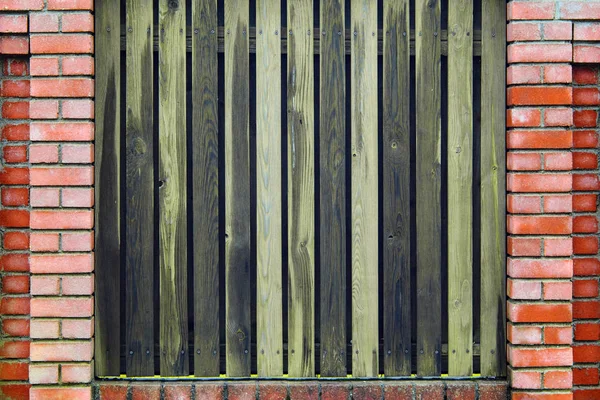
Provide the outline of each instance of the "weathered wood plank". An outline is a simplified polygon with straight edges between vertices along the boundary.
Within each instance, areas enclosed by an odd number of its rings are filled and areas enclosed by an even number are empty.
[[[160,371],[162,376],[180,376],[189,374],[187,295],[187,264],[186,177],[186,74],[185,31],[185,0],[160,0],[159,9],[160,42],[159,49],[159,213],[160,307]]]
[[[246,0],[225,0],[225,22],[226,26],[225,49],[225,193],[226,214],[225,218],[226,308],[226,372],[229,377],[250,376],[251,354],[250,355],[251,323],[250,264],[251,260],[250,203],[249,118],[249,67],[248,34],[249,6]]]
[[[352,49],[351,66],[351,145],[352,157],[351,172],[352,204],[352,371],[354,377],[377,376],[378,372],[378,233],[378,117],[377,104],[378,100],[377,83],[377,3],[369,0],[352,0],[351,5]]]
[[[126,291],[127,295],[126,316],[126,371],[128,376],[154,376],[154,183],[154,166],[153,161],[154,149],[153,56],[152,43],[153,11],[150,3],[140,0],[127,0],[126,8],[127,36],[126,69],[127,67],[126,90],[127,113],[126,118],[126,206],[125,214],[126,232],[125,242],[126,254]]]
[[[192,23],[194,27],[192,54],[192,164],[193,232],[194,254],[194,375],[207,377],[219,375],[220,346],[219,341],[219,265],[219,166],[218,94],[217,45],[216,31],[217,21],[217,0],[193,0],[192,5]]]
[[[386,376],[411,375],[411,329],[410,226],[410,94],[410,54],[408,33],[410,25],[409,0],[393,2],[386,2],[384,10],[384,35],[383,106],[383,201],[384,249],[383,253],[384,275],[384,295],[383,299],[384,321],[384,372]]]
[[[95,108],[96,112],[95,153],[95,272],[97,276],[95,294],[95,371],[100,376],[119,375],[120,349],[120,270],[121,266],[120,209],[121,205],[120,192],[120,58],[120,29],[119,20],[113,17],[120,14],[120,0],[106,0],[99,3],[96,8],[96,26],[99,32],[95,37],[95,44],[97,59]]]
[[[287,106],[288,110],[288,237],[289,273],[288,352],[288,367],[289,375],[295,377],[308,377],[315,375],[314,342],[314,277],[315,259],[314,254],[315,236],[314,217],[315,213],[314,198],[314,90],[313,29],[313,0],[288,1],[288,33],[289,41],[287,86],[288,90]]]
[[[277,377],[283,375],[282,282],[282,183],[281,134],[281,52],[280,40],[281,20],[281,6],[279,0],[256,0],[256,23],[260,33],[257,38],[256,61],[257,147],[257,294],[257,358],[258,376]]]
[[[422,376],[438,376],[441,372],[441,208],[441,66],[440,43],[441,17],[441,0],[416,0],[416,152],[416,184],[417,276],[417,375]]]
[[[505,3],[498,0],[484,0],[482,4],[483,22],[482,45],[481,144],[481,283],[481,376],[506,376],[505,335],[505,239],[506,225],[505,212],[506,208],[505,197],[505,52],[506,45]]]
[[[449,52],[448,57],[448,131],[447,148],[448,170],[448,190],[447,197],[448,219],[448,340],[450,349],[449,358],[449,376],[470,376],[473,371],[473,320],[472,301],[473,273],[472,230],[473,134],[473,52],[472,40],[473,18],[473,0],[455,0],[449,3],[449,26],[451,33],[448,39]]]
[[[346,214],[346,112],[345,108],[346,96],[345,90],[346,78],[344,46],[344,38],[337,32],[344,32],[344,0],[320,0],[320,16],[322,37],[321,44],[323,51],[320,60],[320,204],[320,340],[321,344],[320,361],[320,375],[328,377],[343,377],[347,376],[346,357],[347,340],[346,335]]]

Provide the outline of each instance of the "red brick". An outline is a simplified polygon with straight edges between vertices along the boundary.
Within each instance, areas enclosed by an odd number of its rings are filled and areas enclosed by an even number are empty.
[[[545,389],[569,389],[572,387],[573,375],[571,370],[552,370],[544,372],[543,383]]]
[[[58,118],[59,106],[58,101],[54,100],[35,100],[30,102],[30,119],[54,119]]]
[[[30,393],[31,397],[30,400],[92,400],[91,389],[90,387],[52,387],[54,388],[46,387],[32,387]]]
[[[58,207],[59,205],[60,196],[59,189],[55,188],[31,188],[31,207]]]
[[[507,219],[507,232],[513,234],[570,234],[572,231],[572,218],[569,216],[526,216],[510,215]]]
[[[472,383],[468,383],[448,382],[446,390],[446,400],[476,400],[476,394],[475,385]]]
[[[2,117],[8,119],[16,120],[21,119],[29,119],[29,102],[25,101],[7,101],[2,104]]]
[[[599,378],[599,372],[598,368],[573,368],[573,385],[597,385],[600,383]]]
[[[80,276],[64,276],[62,279],[62,287],[63,295],[89,295],[93,294],[94,290],[94,283],[93,276],[89,275],[82,275]]]
[[[544,114],[544,125],[547,127],[570,127],[573,123],[573,113],[571,108],[546,108]]]
[[[550,64],[543,67],[544,69],[544,83],[571,83],[573,74],[571,65],[554,65]]]
[[[29,97],[30,89],[30,80],[5,80],[1,82],[0,96],[5,97],[11,97],[22,98]]]
[[[579,298],[593,298],[598,297],[599,292],[598,283],[598,279],[583,279],[579,280],[573,280],[573,296]]]
[[[573,79],[574,83],[581,85],[593,85],[598,83],[598,68],[594,66],[576,65],[573,68]]]
[[[507,316],[510,321],[515,322],[572,322],[572,317],[571,304],[550,304],[546,303],[540,304],[525,304],[508,302]]]
[[[540,327],[527,325],[514,325],[509,322],[507,325],[507,339],[510,343],[515,344],[525,344],[529,345],[540,344],[542,343],[542,330]]]
[[[32,276],[31,281],[31,289],[32,295],[39,295],[37,296],[46,295],[60,295],[60,278],[56,276]]]
[[[593,258],[578,258],[573,261],[574,263],[574,270],[576,276],[585,276],[600,275],[600,260]]]
[[[600,46],[586,45],[574,45],[573,52],[573,61],[580,63],[596,63],[600,62]]]
[[[573,233],[594,233],[598,232],[598,219],[594,216],[575,216],[573,222]]]
[[[30,386],[29,384],[16,383],[18,384],[8,384],[0,385],[0,398],[4,398],[8,400],[30,400],[29,394]]]
[[[48,145],[34,145],[30,146],[30,161],[32,164],[45,163],[57,163],[59,158],[58,155],[58,144],[50,144]]]
[[[31,321],[31,337],[39,339],[54,339],[59,338],[60,333],[60,329],[59,320],[35,319]],[[68,321],[70,320],[63,320],[63,323]]]
[[[0,0],[0,10],[7,11],[20,11],[39,10],[43,9],[44,5],[43,0]]]
[[[70,119],[94,119],[94,102],[91,100],[66,100],[62,102],[62,114],[63,118]]]
[[[30,32],[37,33],[58,32],[59,28],[59,14],[43,13],[30,13]]]
[[[91,298],[31,298],[31,317],[89,317],[93,315],[93,303]]]
[[[94,204],[94,194],[93,189],[66,188],[62,189],[62,207],[92,207]]]
[[[34,384],[53,384],[58,383],[58,376],[59,374],[58,369],[58,365],[54,364],[48,365],[34,365],[36,364],[30,366],[30,382]]]
[[[30,172],[32,186],[74,186],[93,185],[93,167],[75,167],[71,168],[63,167],[57,168],[33,168]]]
[[[28,368],[28,364],[23,362],[14,362],[0,361],[0,381],[8,381],[27,380],[29,373]]]
[[[517,278],[570,278],[573,274],[573,260],[541,259],[517,259],[509,258],[507,262],[507,274],[512,277]]]
[[[16,340],[10,341],[3,339],[0,343],[0,358],[11,359],[24,359],[29,357],[29,341],[21,340]]]
[[[93,140],[94,137],[93,124],[88,122],[83,123],[31,123],[31,141],[86,141]]]
[[[93,15],[89,13],[65,13],[62,17],[62,32],[94,32],[94,22]]]
[[[256,384],[251,383],[241,384],[228,384],[228,400],[252,400],[256,398],[256,393],[257,389]]]
[[[93,250],[94,246],[94,237],[93,233],[89,232],[79,233],[66,233],[61,234],[61,243],[63,251],[89,251]]]
[[[582,194],[578,195],[573,195],[573,211],[578,212],[591,212],[596,211],[597,207],[597,195],[593,194]]]
[[[568,21],[555,21],[551,22],[546,22],[542,24],[543,30],[543,36],[544,40],[561,40],[570,41],[572,38],[573,26],[572,22]]]
[[[9,336],[17,337],[22,336],[29,336],[30,326],[29,319],[22,319],[4,318],[2,321],[2,331],[4,335]]]
[[[82,34],[44,34],[31,36],[31,41],[30,45],[32,54],[90,54],[94,52],[94,41],[92,35]]]
[[[571,238],[544,238],[544,255],[548,257],[570,257],[573,253],[573,244]]]
[[[191,385],[186,385],[180,384],[182,385],[164,385],[164,400],[192,400],[192,394]]]
[[[573,302],[573,315],[575,319],[596,319],[600,318],[600,303],[596,300],[578,300]]]
[[[572,188],[572,183],[573,177],[568,174],[527,174],[509,173],[507,176],[507,187],[509,191],[526,193],[547,192],[569,192]]]
[[[508,12],[508,20],[529,20],[550,19],[554,19],[555,9],[555,3],[536,1],[538,2],[528,1],[513,1],[509,3],[507,8]]]
[[[0,184],[7,185],[24,185],[29,184],[29,168],[16,168],[5,168],[0,171]]]
[[[543,197],[543,208],[545,213],[569,213],[572,211],[573,197],[569,195],[548,195]]]
[[[62,72],[64,76],[73,75],[94,75],[94,59],[89,56],[65,56],[62,60]]]
[[[31,75],[34,76],[57,76],[59,72],[59,67],[58,58],[54,57],[32,57],[30,61]]]
[[[533,196],[517,195],[509,194],[507,197],[507,209],[509,213],[541,213],[541,196]]]
[[[73,78],[51,79],[41,79],[34,79],[31,84],[31,93],[32,97],[93,97],[94,93],[94,84],[93,80],[85,78]]]
[[[542,83],[542,73],[541,71],[542,67],[533,65],[510,65],[507,70],[507,85],[526,84],[537,84]]]
[[[94,329],[94,319],[66,319],[62,321],[62,335],[64,338],[75,339],[87,339],[93,337]]]
[[[91,365],[87,364],[61,364],[61,383],[87,383],[91,382],[92,378],[92,372]],[[186,397],[171,397],[165,396],[165,400],[175,399],[180,400],[186,400]],[[165,387],[165,393],[167,393],[167,387]],[[188,385],[189,389],[191,393],[191,387]],[[191,396],[189,399],[191,400]]]
[[[29,204],[29,190],[26,188],[19,188],[4,187],[2,190],[2,204],[5,206],[24,206]]]
[[[570,44],[510,44],[508,47],[507,63],[532,62],[570,62],[572,59],[572,50]]]
[[[591,19],[600,19],[600,4],[592,2],[582,1],[569,1],[567,2],[560,3],[559,14],[561,19]]]
[[[59,255],[32,255],[30,260],[32,273],[46,273],[50,274],[63,273],[88,273],[93,271],[93,254],[61,254]]]
[[[589,152],[573,152],[573,165],[574,169],[584,170],[587,169],[598,169],[598,157],[595,153]]]
[[[542,36],[540,25],[539,23],[525,22],[510,22],[507,27],[507,42],[522,41],[537,41],[541,40]]]
[[[348,384],[341,383],[337,383],[327,384],[323,383],[321,387],[321,400],[338,400],[349,399],[350,392],[350,388]]]
[[[541,372],[535,371],[510,370],[509,373],[510,375],[511,387],[517,389],[541,389],[542,384],[541,383],[542,377]]]
[[[24,210],[0,210],[0,227],[13,228],[24,228],[29,227],[30,221],[30,215],[28,211]]]
[[[573,177],[573,190],[578,191],[593,191],[600,190],[600,182],[599,178],[597,174],[574,174]]]
[[[272,382],[274,383],[258,383],[258,398],[268,400],[285,400],[287,397],[287,388],[286,384],[278,383]]]
[[[573,135],[571,131],[562,130],[552,131],[536,131],[514,130],[508,132],[507,139],[507,147],[513,149],[562,149],[571,148],[573,144]]]
[[[412,388],[413,386],[411,382],[398,383],[389,382],[383,385],[385,399],[390,400],[412,400]]]
[[[572,153],[561,152],[563,153],[544,153],[544,170],[551,171],[565,171],[573,169],[573,158]]]
[[[542,284],[538,281],[526,280],[518,280],[508,279],[507,284],[507,293],[508,297],[512,299],[533,300],[540,299],[542,291]]]
[[[574,237],[573,240],[574,254],[579,255],[593,255],[598,253],[598,245],[599,247],[598,237],[593,236],[591,237]]]
[[[3,150],[4,161],[7,163],[20,163],[27,162],[27,146],[5,146]]]
[[[593,344],[577,344],[573,346],[573,360],[577,363],[596,363],[600,362],[600,346]]]
[[[22,124],[18,125],[6,125],[2,130],[2,138],[8,141],[25,141],[29,140],[29,124]]]
[[[79,164],[88,163],[93,163],[94,159],[94,149],[92,144],[76,145],[66,144],[62,146],[61,161],[66,164],[75,163]]]
[[[577,323],[574,327],[574,334],[575,340],[580,341],[596,341],[600,340],[600,324],[596,323]]]
[[[93,347],[91,341],[77,342],[76,341],[62,342],[51,341],[49,342],[41,342],[37,341],[31,343],[31,356],[30,354],[31,361],[91,361],[92,357]]]
[[[507,110],[507,127],[536,127],[540,126],[541,122],[541,112],[539,109],[527,108],[516,108]]]
[[[440,382],[431,383],[415,384],[416,400],[435,400],[443,398],[445,393],[444,384]]]
[[[573,359],[571,348],[542,348],[538,349],[534,348],[521,348],[509,347],[509,358],[512,366],[517,368],[522,367],[538,367],[561,366],[571,366]]]
[[[507,170],[515,170],[517,171],[522,170],[537,171],[541,169],[541,155],[538,153],[508,153],[507,156]]]
[[[195,384],[195,392],[197,400],[209,400],[213,399],[220,400],[223,394],[223,385],[221,384],[205,383]]]
[[[26,254],[6,254],[1,256],[0,257],[0,271],[7,272],[29,272],[29,256]]]
[[[56,233],[39,233],[35,232],[31,234],[31,252],[54,252],[58,251],[59,247],[59,235]]]
[[[16,76],[26,76],[28,73],[28,65],[27,61],[19,59],[8,60],[10,61],[8,63],[10,71],[6,71],[5,75]]]
[[[573,88],[573,104],[583,106],[592,106],[600,104],[600,92],[598,88]]]
[[[94,5],[93,0],[48,0],[48,10],[88,10],[92,11],[94,9]]]
[[[507,250],[509,255],[516,256],[541,256],[541,250],[542,246],[541,239],[537,238],[529,238],[507,237]]]
[[[600,398],[600,389],[584,388],[578,388],[573,390],[573,399],[576,400],[595,400]]]
[[[16,55],[25,55],[29,53],[29,38],[21,36],[0,36],[0,54],[9,55],[7,54]]]
[[[30,305],[29,298],[17,297],[5,297],[0,299],[0,314],[5,315],[25,315],[29,314],[30,309]]]
[[[2,277],[2,292],[6,294],[25,294],[29,292],[29,277],[25,275],[10,275]]]
[[[570,345],[572,342],[573,330],[571,326],[564,327],[560,327],[546,326],[544,329],[544,343],[547,344],[557,345],[560,344],[566,344]]]
[[[594,127],[596,126],[597,116],[597,112],[593,110],[574,110],[573,115],[573,122],[575,126],[579,128]]]
[[[503,382],[498,381],[494,382],[490,382],[480,381],[478,385],[479,389],[480,399],[483,400],[502,400],[507,399],[507,384]]]
[[[560,87],[544,86],[540,87],[530,86],[520,86],[516,87],[509,87],[507,90],[507,103],[509,106],[520,105],[567,105],[572,103],[572,89],[568,87]]]
[[[572,296],[572,286],[571,282],[560,282],[544,282],[543,287],[543,296],[544,300],[571,300]]]

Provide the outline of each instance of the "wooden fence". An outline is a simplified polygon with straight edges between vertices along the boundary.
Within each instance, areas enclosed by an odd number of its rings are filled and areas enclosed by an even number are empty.
[[[503,376],[505,372],[505,2],[500,0],[346,0],[126,0],[103,0],[96,3],[96,372],[98,376],[198,376],[328,377],[421,376]]]

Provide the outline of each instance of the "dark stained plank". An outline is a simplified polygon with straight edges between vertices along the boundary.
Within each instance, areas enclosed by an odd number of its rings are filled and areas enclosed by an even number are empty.
[[[96,285],[95,294],[95,373],[100,376],[115,376],[120,374],[119,364],[120,360],[120,263],[121,241],[120,234],[120,103],[120,29],[119,20],[113,17],[120,14],[120,0],[107,0],[98,3],[95,11],[98,33],[95,37],[95,45],[97,58],[95,111],[96,119],[95,146],[95,258]]]
[[[417,279],[417,370],[418,376],[438,376],[441,372],[441,191],[441,66],[440,43],[441,19],[441,0],[416,0],[416,181]]]
[[[411,299],[410,260],[410,111],[410,50],[408,33],[410,24],[409,0],[385,2],[384,20],[383,113],[383,227],[384,249],[383,254],[384,276],[384,295],[383,299],[384,325],[384,372],[386,376],[406,376],[411,374]]]
[[[447,201],[448,213],[448,298],[447,303],[448,313],[449,376],[471,376],[473,371],[473,241],[472,230],[473,218],[472,214],[473,200],[472,194],[473,174],[473,59],[472,52],[473,0],[453,0],[449,5],[449,27],[452,32],[448,40],[449,49],[448,62],[448,128],[447,139],[448,185]]]
[[[506,248],[505,235],[506,230],[505,144],[505,93],[506,11],[505,2],[498,0],[484,0],[482,4],[483,22],[482,42],[481,145],[481,321],[481,376],[506,376],[505,335],[505,290]]]
[[[159,51],[159,214],[160,306],[160,372],[162,376],[177,376],[188,375],[189,371],[187,290],[187,270],[186,149],[186,96],[185,9],[185,0],[160,0],[159,11],[160,40]]]
[[[346,139],[345,85],[346,81],[344,39],[338,32],[344,32],[344,0],[320,0],[321,38],[323,52],[320,59],[320,178],[320,338],[321,342],[320,361],[320,375],[326,377],[343,377],[347,376],[346,357],[346,228]]]
[[[217,0],[193,0],[192,5],[192,24],[194,28],[192,55],[192,176],[193,219],[194,267],[194,375],[201,377],[214,377],[219,375],[219,361],[220,357],[219,328],[219,204],[218,170],[219,166],[218,93],[217,44]]]
[[[314,283],[315,253],[314,156],[314,72],[313,49],[313,0],[288,1],[287,19],[288,17],[289,42],[287,86],[288,94],[287,101],[288,113],[288,210],[289,297],[288,328],[288,374],[293,377],[312,377],[315,373],[314,332]]]
[[[153,11],[150,3],[142,0],[128,0],[126,6],[127,23],[126,88],[127,113],[126,118],[126,202],[125,218],[126,228],[126,313],[126,372],[128,376],[154,376],[154,187],[154,173],[153,156],[154,152],[153,123],[153,56],[152,43]]]
[[[282,138],[281,99],[281,50],[280,41],[281,19],[281,7],[280,0],[257,0],[256,5],[257,26],[260,32],[257,41],[256,66],[256,83],[257,127],[256,148],[257,228],[257,355],[258,376],[271,377],[279,377],[283,375],[283,369],[282,254],[282,167],[281,142]]]
[[[250,376],[251,356],[250,352],[251,332],[250,264],[251,260],[250,203],[249,106],[249,67],[248,34],[249,8],[246,0],[225,0],[225,7],[225,183],[225,197],[226,211],[225,222],[226,308],[226,372],[229,377]]]

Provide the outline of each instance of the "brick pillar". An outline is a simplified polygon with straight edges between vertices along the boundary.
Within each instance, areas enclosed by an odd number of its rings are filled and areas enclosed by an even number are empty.
[[[572,399],[572,308],[573,240],[572,195],[573,183],[572,130],[572,67],[572,22],[557,19],[557,2],[513,1],[508,4],[508,33],[507,113],[508,225],[508,324],[508,357],[513,399]]]
[[[46,0],[44,9],[30,12],[31,94],[30,112],[31,126],[29,160],[31,167],[31,236],[30,241],[31,259],[31,362],[30,367],[31,399],[67,398],[72,399],[91,399],[90,383],[93,378],[93,235],[93,98],[94,94],[93,25],[93,0]]]

